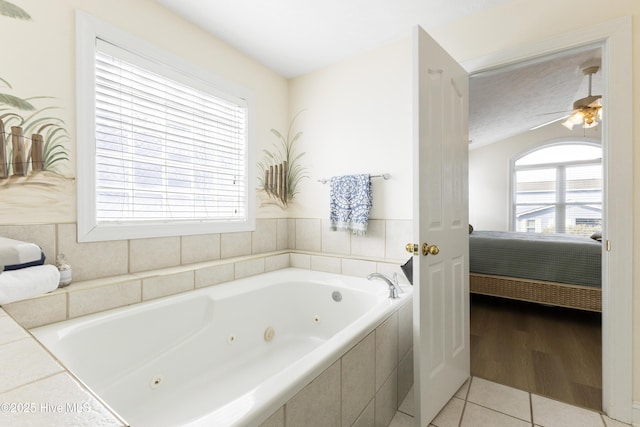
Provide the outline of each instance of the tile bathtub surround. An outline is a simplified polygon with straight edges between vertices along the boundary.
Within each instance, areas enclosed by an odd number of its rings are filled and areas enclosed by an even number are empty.
[[[124,426],[123,422],[118,418],[59,364],[50,353],[0,308],[0,363],[3,367],[0,371],[0,402],[4,405],[16,404],[14,412],[9,405],[0,412],[0,424],[5,425],[35,426],[46,425],[81,425]],[[80,405],[79,407],[72,407],[68,410],[67,404]],[[21,411],[26,403],[29,411]],[[59,411],[57,405],[64,409]]]
[[[77,243],[77,228],[75,223],[0,226],[0,236],[34,242],[41,246],[49,263],[54,263],[57,254],[64,253],[73,270],[74,281],[83,281],[167,268],[177,266],[287,250],[310,251],[320,255],[336,255],[364,259],[369,258],[379,260],[405,260],[404,245],[411,239],[412,225],[411,220],[391,220],[371,219],[368,236],[356,236],[347,232],[333,232],[329,230],[329,220],[316,218],[280,219],[256,219],[256,229],[251,232],[212,234],[176,237]]]
[[[0,226],[0,236],[7,238],[34,243],[41,247],[47,258],[45,262],[51,264],[55,263],[56,228],[56,224],[47,224],[45,225],[20,225],[10,226],[4,225]]]
[[[399,347],[397,339],[390,339],[391,335],[407,335],[407,331],[400,332],[399,328],[406,327],[406,322],[400,323],[398,319],[399,311],[413,304],[409,301],[377,326],[378,327],[350,349],[345,354],[271,415],[260,427],[290,427],[294,426],[319,427],[355,427],[388,426],[398,409],[398,402],[404,400],[413,383],[412,363],[410,375],[401,378],[398,374],[399,364],[389,367],[388,360],[397,360]],[[403,359],[407,359],[412,351],[412,344]]]
[[[274,253],[201,263],[98,279],[76,282],[67,287],[33,298],[8,304],[2,307],[25,327],[32,328],[63,320],[138,303],[148,300],[189,291],[265,272],[268,266],[270,270],[289,267],[289,252]]]
[[[382,272],[389,275],[396,273],[401,283],[407,283],[397,263],[378,262],[351,258],[340,258],[286,251],[278,252],[200,263],[84,281],[76,281],[68,287],[29,299],[5,305],[4,308],[26,328],[32,328],[84,315],[142,302],[151,299],[172,295],[241,278],[289,267],[293,267],[363,277],[372,272]],[[407,348],[407,337],[402,335],[399,339],[403,354]],[[402,321],[410,324],[411,312],[400,314]],[[380,281],[372,281],[371,286],[386,286]]]

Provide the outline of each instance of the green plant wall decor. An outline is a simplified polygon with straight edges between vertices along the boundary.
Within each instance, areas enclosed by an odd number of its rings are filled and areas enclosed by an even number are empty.
[[[285,209],[298,193],[300,181],[308,177],[306,168],[300,163],[300,159],[304,156],[305,152],[298,152],[296,145],[303,134],[301,131],[293,133],[293,128],[296,120],[303,111],[295,115],[289,126],[286,136],[276,129],[271,128],[271,133],[276,136],[278,142],[272,144],[272,150],[263,149],[263,160],[258,163],[258,176],[259,186],[258,190],[263,191],[268,197],[262,205],[276,205]]]
[[[12,224],[39,224],[61,222],[68,222],[75,218],[75,178],[71,175],[73,170],[70,160],[70,147],[71,139],[64,122],[57,113],[60,109],[55,98],[48,96],[21,97],[7,79],[0,78],[0,192],[2,199],[0,206],[0,223],[7,225]],[[32,22],[31,15],[11,2],[0,0],[0,20],[11,19]],[[30,74],[35,80],[43,77],[27,71],[26,82]],[[0,32],[5,28],[0,21]],[[11,63],[5,61],[7,67]]]
[[[0,15],[12,18],[24,20],[31,20],[31,16],[25,11],[19,7],[9,2],[4,0],[0,0]]]
[[[59,169],[62,164],[69,161],[69,157],[66,146],[69,141],[69,135],[62,120],[50,114],[51,111],[60,108],[54,105],[45,105],[38,108],[33,104],[42,103],[48,104],[52,97],[42,96],[27,98],[22,98],[5,92],[13,89],[8,81],[0,77],[0,129],[0,158],[3,162],[0,166],[0,179],[7,179],[12,175],[25,176],[34,171],[47,171],[59,174]],[[27,12],[14,4],[4,0],[0,0],[0,16],[30,21],[31,17]],[[24,153],[17,157],[16,149]],[[34,148],[38,149],[39,153],[34,153]],[[34,168],[34,160],[38,163]]]

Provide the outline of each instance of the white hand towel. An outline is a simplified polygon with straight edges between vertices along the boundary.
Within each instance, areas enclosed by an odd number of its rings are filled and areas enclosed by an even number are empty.
[[[58,287],[60,278],[60,274],[57,268],[52,265],[42,265],[10,271],[5,271],[0,274],[0,305],[28,298],[52,291]]]
[[[25,264],[38,261],[41,259],[42,253],[41,248],[35,244],[7,238],[3,237],[0,237],[0,266]]]

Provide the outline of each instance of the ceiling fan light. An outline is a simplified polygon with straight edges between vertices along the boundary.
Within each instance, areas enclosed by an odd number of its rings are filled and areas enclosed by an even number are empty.
[[[584,121],[585,116],[584,111],[580,110],[575,112],[568,118],[568,122],[569,121],[575,125],[580,124]]]
[[[561,124],[569,130],[573,130],[573,127],[576,125],[572,122],[571,117],[568,118],[568,119],[561,123]]]

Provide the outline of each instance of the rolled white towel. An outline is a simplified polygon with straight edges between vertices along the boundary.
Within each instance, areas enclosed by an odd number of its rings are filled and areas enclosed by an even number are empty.
[[[0,305],[1,305],[28,298],[52,291],[58,287],[60,278],[60,273],[56,267],[52,265],[43,265],[10,271],[5,271],[0,274]]]
[[[1,237],[0,238],[0,265],[4,270],[4,266],[14,265],[19,266],[23,264],[30,264],[37,263],[41,260],[42,256],[41,248],[37,244]],[[39,262],[41,265],[43,262]]]

